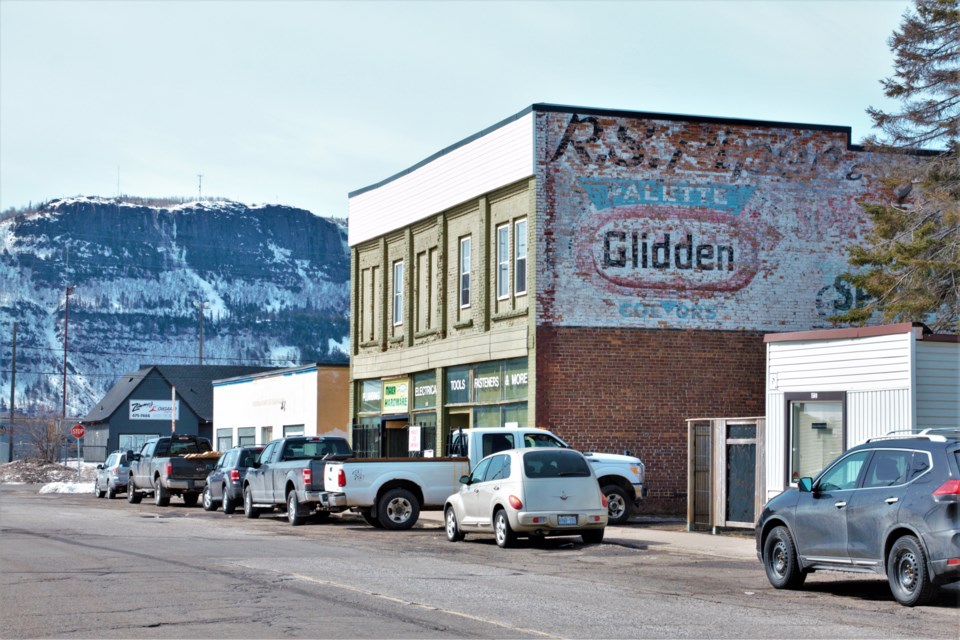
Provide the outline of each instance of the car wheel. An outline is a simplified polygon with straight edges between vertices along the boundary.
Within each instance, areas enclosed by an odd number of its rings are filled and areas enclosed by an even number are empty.
[[[602,492],[607,499],[608,503],[608,524],[615,525],[625,524],[629,519],[631,515],[631,503],[627,493],[624,489],[616,485],[607,485],[602,488]]]
[[[602,543],[604,536],[604,529],[594,530],[586,531],[581,534],[582,539],[585,544],[598,544]]]
[[[99,480],[95,480],[94,490],[94,494],[95,494],[97,498],[103,498],[105,495],[105,491],[102,491],[99,486]]]
[[[453,542],[462,541],[465,537],[463,532],[459,528],[455,511],[453,506],[448,506],[445,512],[445,530],[448,541]]]
[[[243,495],[244,501],[244,514],[247,518],[254,519],[259,517],[260,513],[259,509],[253,506],[252,492],[249,487],[245,487]]]
[[[289,523],[293,526],[299,526],[303,524],[305,520],[305,516],[300,511],[299,503],[296,490],[291,490],[287,496],[287,516]]]
[[[806,572],[801,571],[798,561],[796,548],[789,530],[784,526],[778,526],[773,529],[765,540],[763,550],[763,562],[766,574],[771,585],[778,589],[798,589],[806,579]]]
[[[369,509],[361,509],[360,514],[363,520],[372,527],[380,529],[384,528],[378,517],[372,515],[372,511]]]
[[[237,505],[237,501],[230,497],[230,496],[225,485],[222,490],[222,505],[223,513],[228,515],[234,513],[236,509]]]
[[[887,562],[887,575],[889,584],[894,597],[902,605],[911,607],[928,603],[937,592],[937,587],[931,582],[927,567],[927,557],[917,537],[907,535],[898,539],[891,548]]]
[[[408,490],[401,488],[396,488],[388,491],[383,495],[378,504],[378,516],[383,527],[390,530],[406,530],[412,528],[419,518],[420,506],[416,497]]]
[[[142,499],[142,495],[135,490],[135,485],[132,475],[129,479],[127,487],[127,499],[128,503],[132,504],[136,504],[140,503]]]
[[[516,541],[516,535],[511,528],[507,514],[504,509],[499,509],[494,517],[494,523],[495,537],[497,545],[502,548],[509,548],[514,546]]]
[[[159,507],[167,507],[170,502],[170,493],[163,487],[160,479],[156,478],[154,482],[154,497],[155,505]]]
[[[111,484],[108,483],[106,497],[111,500],[116,498],[117,494],[115,487]]]
[[[214,503],[209,485],[204,488],[202,495],[202,506],[205,511],[213,511],[217,510],[217,505],[215,501]]]

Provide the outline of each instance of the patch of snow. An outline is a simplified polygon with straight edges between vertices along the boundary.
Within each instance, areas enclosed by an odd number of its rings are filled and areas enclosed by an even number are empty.
[[[340,342],[337,342],[333,339],[328,339],[328,352],[332,354],[335,350],[345,355],[349,355],[350,349],[349,336],[344,336]]]
[[[52,482],[46,484],[40,489],[39,494],[46,494],[55,493],[66,494],[70,494],[93,493],[94,482]]]

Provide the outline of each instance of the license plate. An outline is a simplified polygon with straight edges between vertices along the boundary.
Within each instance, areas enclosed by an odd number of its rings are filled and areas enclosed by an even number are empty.
[[[577,515],[558,515],[558,526],[576,526],[577,522]]]

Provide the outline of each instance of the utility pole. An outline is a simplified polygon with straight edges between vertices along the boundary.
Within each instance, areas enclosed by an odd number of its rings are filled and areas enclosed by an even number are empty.
[[[12,357],[11,385],[11,389],[9,409],[10,409],[9,424],[9,437],[8,462],[13,462],[14,432],[15,399],[16,379],[16,357],[17,335],[17,322],[13,321],[13,328]]]
[[[202,199],[202,179],[203,175],[201,174],[197,174],[198,180],[198,201]]]
[[[194,301],[193,304],[198,310],[199,314],[199,353],[198,364],[203,365],[203,322],[204,310],[209,307],[209,301],[203,300],[201,301]]]
[[[74,290],[75,286],[66,286],[65,305],[64,341],[63,385],[63,398],[62,417],[64,420],[66,416],[67,394],[67,364],[68,342],[69,305],[69,296]]]

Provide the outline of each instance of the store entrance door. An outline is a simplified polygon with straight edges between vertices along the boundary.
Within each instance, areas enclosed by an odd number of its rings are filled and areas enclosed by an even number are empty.
[[[408,419],[405,415],[402,419],[392,419],[383,421],[384,431],[384,448],[383,455],[386,457],[408,457]]]

